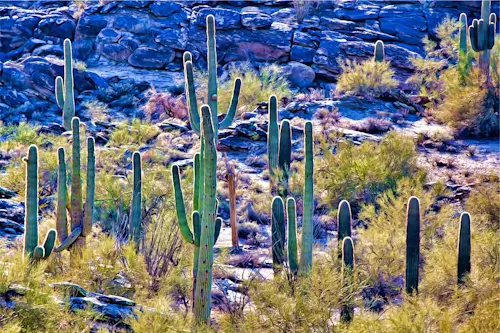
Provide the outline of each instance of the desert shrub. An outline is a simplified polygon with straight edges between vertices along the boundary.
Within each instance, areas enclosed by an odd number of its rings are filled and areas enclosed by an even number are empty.
[[[380,134],[388,132],[392,127],[392,122],[388,120],[370,117],[357,122],[352,122],[348,127],[354,130],[372,134]]]
[[[219,95],[219,113],[226,113],[231,101],[234,81],[239,76],[242,80],[242,87],[240,92],[237,113],[240,114],[248,111],[252,111],[260,102],[267,102],[272,94],[277,95],[278,101],[285,97],[291,96],[288,82],[281,68],[276,65],[265,65],[260,67],[258,71],[254,69],[250,63],[245,63],[241,64],[228,66],[229,76],[227,80],[220,84],[218,93]],[[198,80],[200,84],[200,89],[197,89],[200,102],[206,101],[206,88],[208,84],[208,76],[205,74],[198,74]]]
[[[339,76],[336,88],[338,92],[342,92],[356,94],[366,96],[378,97],[385,93],[389,92],[398,86],[398,82],[394,78],[395,73],[390,67],[390,63],[386,61],[381,62],[377,62],[372,59],[361,62],[362,63],[346,59],[339,59],[339,62],[342,69],[342,74]]]
[[[359,146],[344,142],[340,142],[335,148],[335,153],[330,150],[327,144],[323,141],[322,150],[323,156],[316,159],[315,185],[317,194],[331,206],[335,207],[341,199],[357,202],[371,202],[382,192],[395,186],[398,180],[408,176],[415,176],[419,174],[416,163],[417,152],[414,143],[411,138],[391,131],[379,144],[366,141]]]
[[[149,121],[160,120],[167,118],[187,119],[188,115],[188,110],[183,98],[174,96],[168,92],[164,93],[158,92],[154,87],[145,92],[145,97],[147,100],[144,106],[142,107],[146,116]]]
[[[314,1],[302,0],[293,0],[293,5],[296,15],[297,21],[298,23],[302,23],[305,17],[308,15],[309,11],[314,4]]]
[[[85,107],[86,108],[88,113],[92,120],[104,121],[108,121],[109,119],[110,111],[106,104],[103,103],[96,100],[92,100],[94,101],[87,101],[83,103],[83,107]]]
[[[112,133],[108,144],[112,147],[132,146],[132,147],[146,144],[152,139],[158,135],[159,129],[154,125],[142,122],[138,119],[133,119],[130,124],[126,123],[121,123]]]
[[[482,222],[477,224],[478,226],[482,226],[490,229],[494,231],[500,231],[500,185],[496,182],[491,184],[483,184],[474,189],[470,195],[466,203],[466,210],[471,213],[474,219]]]

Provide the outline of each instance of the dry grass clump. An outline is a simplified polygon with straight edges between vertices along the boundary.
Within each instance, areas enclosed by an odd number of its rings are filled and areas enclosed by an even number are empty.
[[[360,63],[349,59],[339,59],[339,62],[342,69],[342,74],[339,76],[336,88],[337,92],[341,92],[354,94],[371,97],[378,97],[385,93],[389,92],[398,86],[398,81],[394,79],[395,70],[392,70],[388,61],[378,62],[372,59]]]
[[[188,113],[187,106],[182,96],[176,97],[168,92],[165,93],[159,92],[153,87],[144,94],[147,101],[143,107],[144,112],[148,121],[153,121],[162,120],[168,118],[174,118],[184,120],[188,118]]]

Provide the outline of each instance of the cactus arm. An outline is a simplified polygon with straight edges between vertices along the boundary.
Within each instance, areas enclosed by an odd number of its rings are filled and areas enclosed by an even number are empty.
[[[57,105],[61,108],[65,107],[64,106],[64,98],[63,81],[62,77],[58,76],[55,80],[56,99]]]
[[[64,42],[64,94],[63,117],[63,126],[67,129],[69,129],[71,125],[72,119],[75,115],[74,85],[73,78],[72,48],[70,39],[65,39]]]
[[[34,257],[34,252],[38,245],[38,166],[38,150],[35,145],[31,145],[28,151],[28,155],[25,159],[26,165],[26,179],[25,202],[25,221],[24,244],[24,248],[23,255],[30,258]]]
[[[218,217],[215,222],[214,242],[214,246],[215,245],[217,241],[220,234],[221,229],[222,225],[222,218]]]
[[[82,222],[82,207],[83,203],[82,196],[81,171],[80,148],[80,122],[79,118],[75,117],[72,120],[72,131],[73,135],[72,152],[72,171],[71,194],[71,209],[70,207],[71,224],[72,230],[77,227],[81,226]]]
[[[95,187],[95,142],[93,138],[89,137],[87,141],[87,148],[88,152],[87,157],[87,167],[86,190],[86,200],[84,214],[84,220],[83,227],[82,236],[86,236],[90,234],[92,229],[94,207]]]
[[[460,221],[458,237],[458,259],[457,270],[458,284],[462,284],[465,283],[466,277],[471,271],[471,237],[470,220],[470,216],[467,212],[463,212],[460,217]]]
[[[132,157],[133,163],[133,192],[131,205],[130,220],[130,233],[138,248],[141,241],[142,233],[142,213],[141,209],[142,197],[142,177],[141,156],[139,152],[134,152]]]
[[[312,127],[312,123],[308,121],[305,123],[304,134],[305,167],[304,182],[303,211],[302,234],[300,266],[300,270],[303,275],[311,269],[312,265],[313,235],[314,191],[313,175],[314,169],[313,131]]]
[[[406,226],[406,270],[405,289],[408,294],[415,292],[418,292],[418,279],[419,271],[418,273],[420,250],[420,204],[419,199],[415,197],[411,197],[408,202]]]
[[[474,19],[472,22],[471,26],[469,28],[469,36],[471,44],[472,49],[476,52],[482,51],[479,49],[478,40],[478,29],[479,23],[477,19]]]
[[[353,282],[354,258],[354,249],[353,242],[351,237],[345,237],[342,242],[342,273],[343,287],[349,290]],[[341,322],[348,322],[352,321],[354,310],[348,296],[348,300],[343,302],[341,309]]]
[[[383,41],[379,40],[375,43],[374,52],[374,59],[376,62],[380,62],[384,61],[385,56],[384,45]]]
[[[68,201],[67,180],[65,154],[64,148],[60,147],[58,150],[58,179],[57,190],[58,196],[57,201],[56,222],[56,226],[58,237],[60,242],[62,242],[67,238],[68,234],[67,215]]]
[[[273,265],[275,272],[279,271],[283,263],[284,255],[285,226],[284,215],[284,206],[282,198],[278,196],[274,196],[272,203],[272,210],[271,214],[272,220],[271,228],[272,234],[272,249]]]
[[[279,130],[278,125],[277,104],[277,100],[276,96],[272,95],[269,100],[268,108],[269,112],[267,145],[268,153],[268,160],[269,172],[272,177],[278,166],[278,160]]]
[[[185,88],[186,86],[186,99],[188,104],[188,108],[191,127],[195,133],[200,134],[200,117],[197,104],[196,90],[194,82],[193,66],[191,61],[186,61],[184,65],[185,79],[186,83]]]
[[[71,234],[63,240],[59,246],[55,248],[54,249],[53,251],[57,253],[67,249],[74,244],[79,236],[80,236],[82,232],[82,228],[83,227],[79,226],[72,230]]]
[[[217,56],[215,35],[216,33],[215,23],[215,19],[213,15],[208,15],[206,19],[207,47],[208,77],[208,94],[207,99],[211,114],[215,141],[218,137],[218,96],[217,73]]]
[[[200,252],[198,262],[198,271],[196,283],[194,313],[196,323],[208,323],[210,318],[211,304],[212,271],[213,261],[213,247],[214,241],[216,213],[215,209],[216,203],[216,178],[217,158],[215,144],[215,134],[210,107],[206,105],[201,107],[202,113],[202,134],[205,144],[203,160],[205,169],[204,176],[204,189],[203,212],[201,220]]]
[[[55,229],[49,229],[48,233],[47,233],[43,243],[44,253],[44,257],[42,258],[48,258],[52,252],[55,246],[55,242],[57,237],[57,233]]]
[[[33,252],[31,259],[36,260],[44,259],[45,257],[45,250],[43,246],[39,245],[37,246],[36,246]]]
[[[241,80],[240,78],[236,78],[234,85],[232,97],[231,102],[226,115],[224,119],[218,125],[219,129],[224,129],[230,127],[234,119],[236,114],[239,96],[241,88]]]
[[[190,229],[188,224],[184,201],[182,191],[180,180],[179,171],[179,167],[176,165],[172,165],[172,174],[174,193],[176,210],[177,218],[180,230],[182,236],[186,242],[194,244],[193,234]],[[197,211],[197,215],[199,215]]]
[[[281,171],[281,177],[278,188],[278,192],[282,197],[286,197],[288,190],[288,184],[289,172],[291,160],[291,129],[290,124],[288,120],[284,120],[280,127],[279,147],[278,156],[278,165]]]
[[[287,199],[287,208],[288,230],[288,256],[289,266],[292,273],[296,274],[299,268],[299,264],[297,246],[297,241],[296,218],[296,206],[295,199],[291,197]],[[301,253],[301,257],[304,255]]]
[[[495,37],[496,23],[489,23],[488,26],[488,31],[486,45],[487,43],[486,48],[490,50],[494,47],[495,39]],[[492,15],[494,15],[493,13]]]
[[[348,201],[342,200],[339,204],[337,217],[338,225],[338,240],[339,246],[345,237],[351,237],[351,231],[352,217],[350,205]]]

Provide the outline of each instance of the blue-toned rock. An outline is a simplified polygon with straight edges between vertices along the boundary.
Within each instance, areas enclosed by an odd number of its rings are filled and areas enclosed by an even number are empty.
[[[291,49],[291,53],[290,56],[291,60],[300,62],[310,64],[313,62],[314,56],[316,53],[316,49],[311,48],[298,45],[293,45]]]
[[[92,40],[86,39],[84,40],[77,40],[72,43],[72,47],[73,57],[77,60],[83,61],[85,60],[92,55],[93,51],[94,44]]]
[[[122,45],[118,44],[106,44],[101,47],[101,54],[108,59],[120,62],[124,62],[128,60],[128,59],[132,53],[129,49]]]
[[[181,10],[181,6],[178,2],[155,1],[154,3],[149,6],[151,12],[157,16],[161,16],[166,17],[171,15],[172,14]]]
[[[158,69],[163,68],[167,64],[171,62],[175,56],[175,54],[172,50],[166,49],[160,51],[154,48],[148,47],[140,47],[132,53],[128,60],[129,64],[135,67],[149,69]]]
[[[61,17],[49,17],[41,19],[38,25],[39,34],[44,35],[53,36],[63,38],[68,38],[73,39],[75,33],[76,25],[73,19]]]
[[[204,8],[198,12],[198,15],[196,21],[199,26],[206,27],[206,17],[209,15],[214,15],[216,24],[216,29],[231,29],[240,27],[241,16],[239,12],[230,9],[218,8]]]
[[[244,7],[241,12],[241,22],[243,26],[249,29],[257,29],[266,28],[270,27],[273,21],[272,17],[268,14],[256,7]]]
[[[156,36],[155,41],[158,43],[171,48],[181,50],[181,51],[185,50],[188,40],[188,33],[187,29],[183,28],[177,29],[164,29]]]

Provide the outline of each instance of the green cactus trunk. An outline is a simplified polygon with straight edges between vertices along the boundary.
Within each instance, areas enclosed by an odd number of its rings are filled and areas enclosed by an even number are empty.
[[[351,237],[352,221],[352,215],[350,206],[349,201],[343,200],[339,203],[337,215],[337,219],[338,227],[337,225],[338,233],[337,231],[338,251],[338,257],[341,258],[341,248],[344,237]]]
[[[344,289],[349,294],[344,299],[342,303],[340,319],[343,322],[349,323],[348,322],[352,321],[354,310],[351,299],[354,280],[354,276],[353,272],[354,268],[354,249],[353,242],[351,237],[345,237],[342,242],[342,273],[343,285]]]
[[[94,204],[95,196],[95,142],[94,138],[89,137],[87,140],[87,166],[86,189],[86,199],[84,213],[83,227],[82,232],[82,236],[86,237],[91,233],[93,221]]]
[[[211,304],[212,271],[213,261],[213,247],[215,243],[216,223],[216,179],[217,157],[215,143],[215,132],[212,123],[210,108],[205,105],[202,108],[202,127],[205,149],[203,158],[205,171],[204,174],[204,185],[203,214],[201,217],[201,227],[200,248],[196,283],[194,308],[195,320],[198,323],[208,323],[210,318]]]
[[[275,172],[278,168],[279,140],[279,130],[277,108],[277,100],[276,96],[272,95],[269,99],[268,107],[269,111],[269,115],[267,137],[268,163],[268,169],[270,177],[270,193],[273,194],[274,193],[275,179]]]
[[[285,228],[285,223],[284,206],[282,198],[278,196],[273,198],[271,215],[272,219],[271,229],[272,235],[272,247],[273,267],[276,275],[280,271],[284,261]]]
[[[314,181],[313,179],[314,165],[313,132],[312,123],[307,121],[304,128],[304,143],[305,159],[304,190],[304,194],[302,230],[301,255],[300,260],[300,274],[306,274],[311,269],[312,265],[313,235],[314,228],[313,224],[314,202]]]
[[[131,203],[130,218],[130,233],[131,239],[135,242],[137,251],[139,250],[141,242],[142,236],[142,211],[141,207],[142,201],[142,178],[141,157],[139,152],[134,152],[132,157],[133,171],[133,191]]]
[[[73,75],[73,71],[72,48],[70,39],[64,39],[64,80],[61,76],[56,77],[55,83],[56,95],[56,99],[58,106],[63,110],[63,120],[62,124],[65,129],[70,129],[72,124],[72,120],[75,115],[74,85]]]
[[[25,159],[26,165],[25,215],[24,236],[24,243],[23,256],[35,260],[48,258],[52,252],[55,244],[56,234],[56,230],[52,229],[49,230],[43,243],[43,245],[38,245],[39,238],[38,221],[38,150],[36,146],[32,145],[29,149],[27,158]]]
[[[82,227],[83,217],[83,195],[81,179],[81,158],[80,151],[81,147],[80,142],[80,120],[75,117],[72,120],[72,131],[73,135],[72,152],[72,165],[71,198],[71,209],[70,207],[71,224],[72,230],[78,227]],[[80,255],[85,245],[85,238],[80,235],[71,249],[76,254]]]
[[[287,197],[289,184],[288,186],[289,175],[291,160],[291,141],[292,137],[290,124],[288,120],[284,120],[281,124],[280,128],[279,145],[278,160],[278,164],[280,171],[280,176],[278,184],[278,193],[283,199]]]
[[[296,217],[296,203],[294,198],[287,198],[287,209],[288,231],[288,260],[290,269],[293,274],[296,274],[299,268],[298,252],[297,247],[297,240]],[[302,260],[303,253],[301,253],[301,258]]]
[[[415,197],[411,197],[408,202],[406,225],[406,271],[405,288],[407,293],[410,294],[414,292],[418,293],[419,266],[420,250],[420,204],[419,199]]]
[[[459,77],[461,83],[465,85],[467,75],[469,71],[470,67],[470,61],[468,52],[467,33],[468,25],[467,20],[467,16],[465,13],[461,13],[459,23],[460,21],[459,38],[459,59],[458,63]]]
[[[374,60],[377,62],[383,62],[385,59],[385,54],[384,45],[383,41],[379,40],[375,43],[374,52]]]
[[[460,217],[460,223],[458,237],[458,261],[457,270],[458,284],[465,284],[467,275],[471,272],[471,235],[470,220],[470,216],[467,212],[463,212]]]

